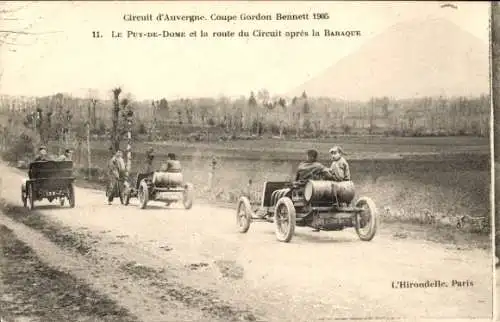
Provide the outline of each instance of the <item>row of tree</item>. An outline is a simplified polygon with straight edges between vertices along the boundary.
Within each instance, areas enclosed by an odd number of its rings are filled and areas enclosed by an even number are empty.
[[[228,133],[235,135],[262,135],[266,133],[279,136],[310,137],[357,133],[403,135],[468,135],[485,136],[489,133],[490,99],[488,95],[476,97],[427,97],[415,99],[398,100],[385,97],[372,99],[367,102],[351,102],[327,98],[309,98],[305,92],[300,96],[290,99],[271,97],[267,91],[251,92],[249,96],[232,99],[226,97],[170,100],[134,101],[130,93],[121,98],[122,90],[118,88],[112,91],[113,99],[109,101],[100,101],[94,97],[77,98],[59,93],[48,97],[40,97],[24,101],[14,97],[2,97],[0,103],[3,114],[10,118],[23,119],[25,126],[38,132],[43,142],[54,140],[67,141],[71,137],[84,140],[88,126],[93,134],[109,134],[114,143],[125,133],[128,120],[133,117],[133,131],[135,135],[140,134],[148,135],[150,140],[160,137],[165,138],[183,132],[187,134],[211,132]]]

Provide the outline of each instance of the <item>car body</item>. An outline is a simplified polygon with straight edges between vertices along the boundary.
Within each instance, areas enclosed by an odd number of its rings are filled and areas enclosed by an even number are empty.
[[[250,200],[245,196],[240,197],[237,208],[237,221],[240,233],[246,233],[254,220],[275,222],[276,236],[279,241],[288,242],[292,239],[296,226],[305,226],[324,231],[338,231],[349,227],[353,227],[362,241],[369,241],[374,238],[378,225],[377,209],[374,202],[369,198],[363,196],[354,202],[355,190],[352,181],[339,182],[324,180],[309,180],[305,181],[285,182],[265,182],[262,193],[261,205],[254,211],[251,206]]]
[[[168,205],[173,202],[178,202],[181,198],[183,204],[186,209],[191,209],[193,202],[193,186],[189,183],[185,183],[182,176],[182,173],[172,173],[160,171],[149,173],[138,173],[133,187],[127,186],[123,192],[123,202],[127,206],[131,197],[137,197],[139,200],[140,209],[145,209],[149,200],[161,201],[166,203]]]
[[[24,206],[30,209],[34,209],[34,203],[43,199],[47,199],[50,203],[55,199],[59,199],[62,207],[66,198],[69,202],[69,205],[72,209],[75,205],[75,195],[73,183],[75,179],[72,174],[73,166],[73,161],[36,161],[29,164],[28,179],[23,182],[21,189],[21,197]]]

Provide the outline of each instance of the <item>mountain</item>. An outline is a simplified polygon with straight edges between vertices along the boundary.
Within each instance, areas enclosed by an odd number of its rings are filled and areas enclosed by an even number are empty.
[[[489,45],[446,19],[428,18],[421,20],[414,20],[396,24],[370,40],[353,53],[343,58],[322,73],[289,92],[287,96],[298,96],[305,90],[308,96],[317,96],[334,97],[351,100],[366,100],[371,97],[386,96],[397,98],[409,98],[440,95],[448,96],[461,95],[477,95],[489,92]]]

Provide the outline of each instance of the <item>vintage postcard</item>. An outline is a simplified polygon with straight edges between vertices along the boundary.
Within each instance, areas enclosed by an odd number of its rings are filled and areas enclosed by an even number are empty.
[[[143,321],[147,322],[222,321],[447,320],[491,320],[495,318],[495,265],[493,253],[492,121],[490,70],[490,2],[221,1],[35,2],[0,2],[0,321]]]
[[[500,94],[499,90],[500,68],[500,8],[497,2],[491,4],[491,53],[492,75],[491,79],[492,87],[493,135],[493,159],[494,173],[493,177],[494,191],[494,203],[493,205],[495,218],[494,225],[495,229],[494,231],[495,263],[496,286],[495,290],[496,306],[496,319],[500,320],[499,312],[500,304],[498,297],[500,290],[500,284],[498,275],[500,264],[500,238],[499,233],[500,221],[500,213],[499,215],[500,206],[499,202],[500,198],[500,126]]]

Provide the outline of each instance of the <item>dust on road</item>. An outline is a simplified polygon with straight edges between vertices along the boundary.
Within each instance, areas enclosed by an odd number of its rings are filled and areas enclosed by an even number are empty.
[[[299,229],[290,244],[275,241],[273,224],[254,223],[247,234],[237,234],[234,211],[196,204],[190,211],[153,202],[144,210],[138,209],[135,199],[127,208],[116,201],[114,205],[106,205],[102,192],[76,188],[76,208],[41,207],[39,211],[47,220],[76,232],[86,231],[82,238],[96,241],[88,255],[98,262],[135,278],[137,289],[151,289],[144,301],[172,300],[201,313],[222,320],[232,319],[278,321],[316,321],[334,318],[378,318],[383,319],[399,317],[458,318],[492,318],[492,264],[490,251],[479,249],[459,249],[453,244],[446,245],[409,238],[393,238],[394,232],[384,230],[370,242],[361,242],[352,230],[329,233],[314,233],[307,229]],[[392,288],[397,281],[408,282],[442,281],[448,287],[417,288]],[[22,175],[2,166],[4,186],[20,187]],[[3,188],[2,195],[10,203],[21,204],[18,191]],[[470,286],[459,288],[454,280]],[[182,297],[175,295],[177,291],[183,291]],[[209,309],[219,307],[214,313]],[[168,288],[177,290],[168,293]]]

